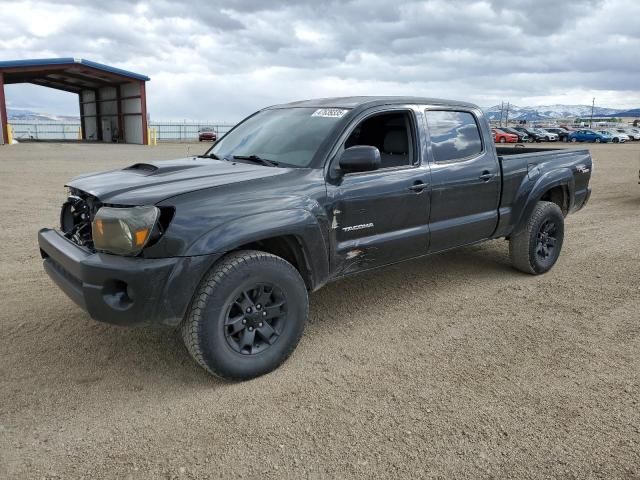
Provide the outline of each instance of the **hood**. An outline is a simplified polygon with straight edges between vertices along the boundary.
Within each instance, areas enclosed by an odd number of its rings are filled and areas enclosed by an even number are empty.
[[[79,176],[70,181],[66,186],[81,190],[94,196],[104,203],[132,205],[154,204],[171,197],[185,193],[214,187],[290,174],[294,169],[272,167],[243,163],[191,157],[182,159],[147,163],[137,163],[123,169]]]

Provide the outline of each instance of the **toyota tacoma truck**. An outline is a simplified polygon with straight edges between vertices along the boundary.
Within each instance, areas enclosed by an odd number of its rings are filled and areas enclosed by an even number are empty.
[[[126,168],[76,177],[67,184],[69,195],[61,210],[59,229],[41,229],[37,237],[46,272],[65,293],[97,321],[121,325],[149,324],[179,328],[186,347],[197,363],[213,375],[243,380],[271,372],[291,354],[301,337],[308,314],[308,294],[331,282],[354,274],[491,239],[507,238],[514,268],[533,275],[546,273],[557,261],[563,244],[565,216],[582,208],[589,201],[592,160],[586,149],[495,148],[489,125],[480,108],[468,103],[422,98],[380,97],[352,97],[301,101],[262,109],[241,122],[202,155],[175,160],[132,164]]]

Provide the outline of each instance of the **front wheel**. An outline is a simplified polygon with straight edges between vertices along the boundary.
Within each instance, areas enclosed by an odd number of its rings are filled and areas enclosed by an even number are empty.
[[[563,242],[564,234],[564,217],[559,206],[552,202],[540,201],[535,206],[525,226],[510,238],[509,251],[512,264],[518,270],[535,275],[544,273],[551,269],[559,257]]]
[[[570,141],[573,143],[576,143],[577,141],[578,140],[574,137],[573,139],[572,137]]]
[[[596,138],[595,141],[595,143],[601,143],[601,139],[600,138]]]
[[[290,263],[279,257],[262,251],[246,250],[232,253],[220,260],[201,281],[181,328],[182,337],[189,352],[196,362],[211,374],[229,379],[250,379],[272,371],[285,361],[296,347],[302,335],[308,314],[308,298],[306,286],[298,271]]]

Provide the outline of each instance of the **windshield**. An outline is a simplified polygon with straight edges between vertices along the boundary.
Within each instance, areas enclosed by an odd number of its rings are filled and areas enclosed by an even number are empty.
[[[214,154],[219,158],[230,159],[234,156],[254,156],[276,162],[281,165],[286,166],[304,167],[309,166],[320,146],[347,111],[343,109],[293,108],[264,110],[249,118],[222,138],[209,152]]]

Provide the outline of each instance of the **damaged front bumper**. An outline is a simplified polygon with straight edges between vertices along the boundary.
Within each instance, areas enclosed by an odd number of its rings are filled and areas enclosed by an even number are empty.
[[[77,245],[54,229],[42,229],[37,236],[45,270],[57,285],[95,320],[120,325],[154,325],[177,326],[184,316],[196,288],[202,277],[219,256],[213,255],[152,259],[137,257],[127,257],[93,252]]]

